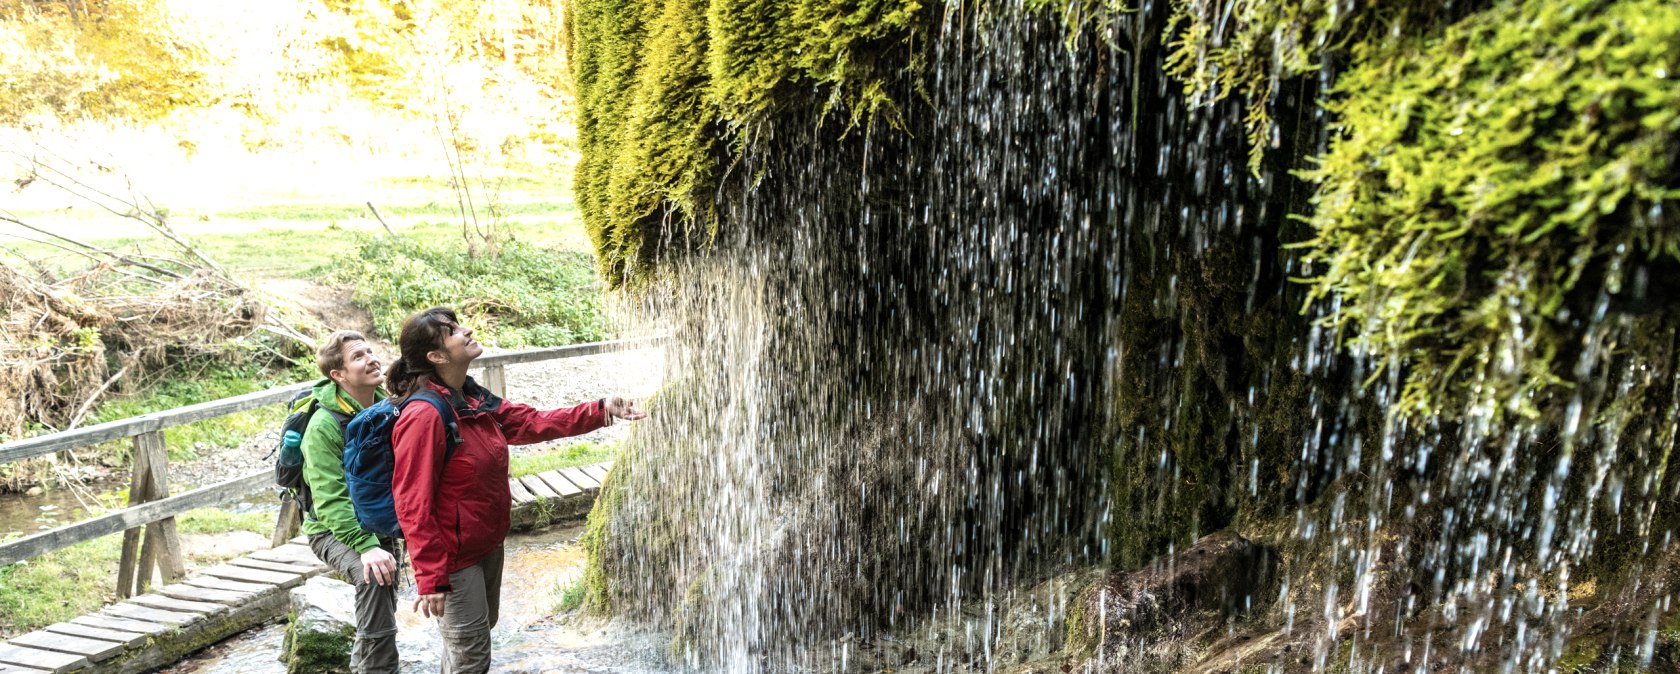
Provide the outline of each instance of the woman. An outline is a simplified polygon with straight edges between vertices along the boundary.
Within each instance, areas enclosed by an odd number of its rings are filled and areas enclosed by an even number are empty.
[[[613,418],[633,420],[645,417],[631,402],[615,396],[565,409],[539,411],[527,405],[503,401],[467,378],[468,367],[483,350],[452,310],[440,306],[408,317],[399,336],[400,357],[387,371],[386,386],[399,402],[426,386],[449,402],[455,413],[457,438],[450,444],[446,422],[430,404],[403,406],[391,433],[394,461],[392,485],[398,520],[405,536],[419,596],[413,608],[423,616],[437,616],[444,643],[443,673],[486,673],[490,664],[490,629],[497,623],[504,540],[508,532],[511,502],[508,445],[527,444],[586,433],[612,423]]]

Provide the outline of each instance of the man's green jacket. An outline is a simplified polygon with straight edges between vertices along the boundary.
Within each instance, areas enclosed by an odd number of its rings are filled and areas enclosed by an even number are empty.
[[[311,535],[329,531],[340,541],[360,553],[364,553],[378,545],[377,536],[359,527],[349,495],[342,465],[344,442],[341,426],[329,409],[353,416],[364,407],[330,379],[323,378],[311,389],[318,406],[308,423],[301,444],[304,463],[304,478],[310,490],[313,503],[313,512],[307,514],[301,527],[304,534]],[[375,392],[375,400],[385,397],[383,389]]]

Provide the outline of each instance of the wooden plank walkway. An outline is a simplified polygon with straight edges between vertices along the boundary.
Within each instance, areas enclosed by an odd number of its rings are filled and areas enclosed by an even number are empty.
[[[14,638],[0,645],[0,674],[88,673],[147,671],[163,667],[236,634],[284,615],[289,607],[289,589],[330,570],[316,558],[301,535],[280,546],[237,558],[87,615]],[[529,529],[588,514],[610,462],[511,479],[509,485],[514,500],[512,519],[515,530]]]
[[[586,469],[603,477],[611,466],[610,461],[580,468],[569,468],[511,479],[509,486],[513,496],[512,525],[515,531],[545,526],[555,521],[586,516],[601,486],[601,480],[584,473]]]

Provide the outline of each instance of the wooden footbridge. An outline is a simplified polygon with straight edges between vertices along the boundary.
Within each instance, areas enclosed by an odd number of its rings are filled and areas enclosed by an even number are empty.
[[[125,438],[133,438],[133,471],[127,508],[0,544],[0,567],[109,534],[124,533],[121,560],[114,571],[117,594],[124,599],[99,611],[0,643],[0,674],[55,672],[143,672],[165,666],[230,636],[285,614],[290,588],[326,571],[296,532],[300,515],[288,500],[278,517],[270,548],[188,575],[174,518],[184,512],[274,490],[272,471],[264,471],[171,496],[164,428],[285,402],[307,384],[299,384],[0,445],[0,464]],[[510,479],[516,530],[586,514],[611,464],[604,463]],[[659,338],[630,339],[484,356],[477,361],[485,387],[504,395],[506,366],[656,346]],[[160,587],[151,587],[155,575],[163,580]]]

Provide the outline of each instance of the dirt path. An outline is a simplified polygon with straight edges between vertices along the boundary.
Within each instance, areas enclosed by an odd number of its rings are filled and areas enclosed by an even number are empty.
[[[371,314],[353,303],[350,288],[338,288],[322,285],[310,279],[267,279],[257,282],[257,289],[272,296],[289,314],[296,315],[302,314],[312,316],[328,329],[351,329],[367,334],[373,333],[373,323]]]

